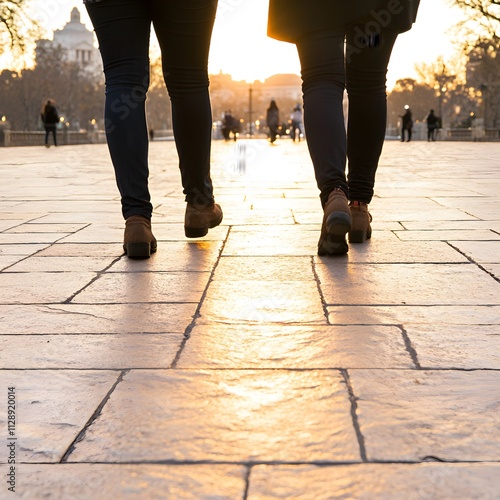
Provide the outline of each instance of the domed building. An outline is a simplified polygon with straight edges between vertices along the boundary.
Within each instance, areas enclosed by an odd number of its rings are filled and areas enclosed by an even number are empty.
[[[94,33],[88,29],[81,21],[81,16],[78,9],[74,7],[71,12],[70,20],[62,29],[53,31],[53,40],[38,40],[36,50],[37,59],[39,58],[41,51],[59,47],[63,49],[65,59],[70,62],[75,62],[91,72],[98,74],[102,73],[100,55],[98,50],[94,45]]]

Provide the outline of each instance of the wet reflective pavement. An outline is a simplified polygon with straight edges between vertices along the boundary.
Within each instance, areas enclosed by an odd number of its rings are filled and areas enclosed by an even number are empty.
[[[123,223],[106,145],[2,149],[0,159],[0,386],[4,402],[0,406],[0,436],[8,446],[0,454],[0,498],[7,498],[13,456],[17,498],[146,499],[413,499],[500,498],[500,143],[385,143],[372,207],[373,240],[351,246],[347,256],[317,257],[316,252],[322,215],[306,144],[283,140],[273,147],[263,140],[244,140],[235,144],[213,143],[213,178],[225,221],[200,240],[187,240],[183,233],[184,204],[173,142],[151,142],[151,188],[154,205],[153,227],[159,251],[148,260],[131,260],[122,255]],[[15,399],[15,427],[8,412]]]

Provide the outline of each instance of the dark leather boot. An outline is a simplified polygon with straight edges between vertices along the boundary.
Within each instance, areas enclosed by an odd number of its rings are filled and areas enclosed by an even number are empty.
[[[196,238],[205,236],[208,232],[208,230],[217,226],[222,222],[223,214],[221,207],[217,204],[208,207],[194,204],[187,203],[185,215],[185,236],[189,238]]]
[[[370,223],[372,221],[372,217],[368,210],[368,205],[362,202],[352,201],[350,204],[350,209],[352,221],[352,226],[349,232],[349,242],[354,243],[362,243],[371,237],[372,231]]]
[[[318,255],[341,255],[347,253],[348,247],[345,236],[351,228],[351,212],[350,212],[347,198],[342,189],[338,188],[331,192],[324,208],[324,215],[320,238],[318,244]]]
[[[157,242],[152,233],[150,220],[143,216],[138,215],[134,215],[127,218],[126,223],[123,248],[127,256],[131,258],[149,258],[152,253],[156,252],[157,248]]]

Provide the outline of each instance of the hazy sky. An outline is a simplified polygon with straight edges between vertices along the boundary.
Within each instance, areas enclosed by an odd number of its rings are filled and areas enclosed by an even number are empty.
[[[209,67],[210,72],[215,73],[221,70],[225,73],[230,73],[234,79],[251,81],[258,79],[264,79],[276,73],[300,73],[295,45],[270,40],[266,35],[266,29],[268,0],[219,0],[218,13],[213,35]],[[398,78],[415,76],[414,65],[421,62],[431,63],[440,55],[450,54],[453,50],[448,31],[461,18],[461,11],[455,7],[450,7],[450,0],[422,0],[417,21],[412,30],[400,36],[397,41],[389,67],[388,80],[389,89]],[[73,0],[32,0],[37,7],[43,26],[50,30],[62,28],[69,19],[71,9],[76,6],[82,14],[82,20],[91,30],[91,25],[82,2]]]

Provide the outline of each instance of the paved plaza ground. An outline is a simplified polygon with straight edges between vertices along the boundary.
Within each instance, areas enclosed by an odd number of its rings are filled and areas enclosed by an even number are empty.
[[[0,439],[0,498],[111,499],[304,499],[500,499],[500,143],[386,142],[372,204],[373,236],[368,243],[352,245],[347,256],[318,257],[316,253],[322,214],[306,144],[283,140],[274,147],[258,139],[213,144],[213,177],[224,223],[200,240],[186,240],[183,231],[184,204],[174,142],[151,142],[151,188],[154,206],[153,227],[159,251],[148,260],[131,260],[122,255],[123,220],[106,145],[0,149]]]

